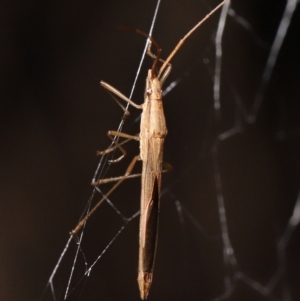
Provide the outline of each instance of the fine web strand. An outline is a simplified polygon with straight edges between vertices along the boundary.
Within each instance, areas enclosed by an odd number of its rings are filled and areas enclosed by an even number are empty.
[[[298,0],[288,0],[286,4],[280,24],[277,31],[276,36],[272,45],[270,53],[262,75],[261,83],[255,97],[254,102],[249,120],[250,122],[254,122],[256,118],[257,113],[260,107],[262,102],[269,82],[280,51],[284,40],[286,36],[287,32],[293,16],[297,8]]]
[[[214,93],[214,108],[216,113],[216,117],[217,121],[219,120],[220,116],[220,106],[221,108],[220,99],[220,90],[221,70],[222,48],[222,39],[228,14],[228,12],[230,5],[230,1],[226,1],[228,2],[222,7],[222,10],[215,40],[216,56],[215,68],[214,85],[213,89]]]

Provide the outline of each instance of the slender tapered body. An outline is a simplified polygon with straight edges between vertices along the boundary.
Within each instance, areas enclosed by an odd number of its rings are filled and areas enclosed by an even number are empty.
[[[150,69],[146,80],[145,101],[143,105],[143,110],[141,118],[140,137],[140,158],[143,162],[141,186],[141,210],[140,221],[139,252],[138,281],[142,300],[147,297],[152,281],[153,269],[157,242],[158,222],[158,218],[160,203],[161,177],[163,158],[163,149],[164,141],[167,131],[161,95],[161,86],[158,78],[152,78]]]

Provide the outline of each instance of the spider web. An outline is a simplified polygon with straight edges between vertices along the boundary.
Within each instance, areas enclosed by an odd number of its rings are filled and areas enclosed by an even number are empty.
[[[299,93],[296,75],[299,47],[296,43],[299,14],[298,0],[283,1],[257,1],[229,2],[190,38],[173,60],[173,70],[164,88],[164,104],[169,133],[166,141],[164,158],[176,169],[163,178],[158,248],[153,283],[148,300],[171,298],[176,300],[298,300],[300,295],[299,260],[296,255],[300,246],[296,239],[300,215],[299,170],[297,151],[299,147],[299,122],[295,98]],[[140,179],[128,179],[117,189],[88,221],[82,232],[75,238],[70,237],[53,271],[41,300],[91,300],[139,299],[136,278],[138,251],[138,228]],[[163,41],[163,57],[167,56],[178,39],[218,3],[212,0],[189,6],[185,3],[176,4],[165,1],[156,4],[152,23],[146,20],[148,28],[158,42]],[[131,142],[125,145],[127,157],[119,163],[109,164],[108,160],[118,157],[118,152],[102,156],[93,179],[122,175],[134,154],[138,154],[138,143]],[[152,61],[146,57],[146,63],[138,66],[130,98],[137,102],[143,94],[143,77]],[[130,108],[131,116],[120,123],[118,130],[132,134],[139,132],[139,113]],[[110,189],[103,185],[94,189],[82,216]],[[123,45],[133,45],[142,38],[123,32]],[[168,21],[170,27],[180,23],[167,39]],[[145,48],[140,62],[144,62]],[[118,85],[106,80],[118,89]]]

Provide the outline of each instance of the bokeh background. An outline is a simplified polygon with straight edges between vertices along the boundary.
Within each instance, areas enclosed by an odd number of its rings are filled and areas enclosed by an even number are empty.
[[[217,134],[232,128],[239,122],[243,131],[218,145],[218,157],[229,232],[239,270],[264,286],[285,263],[286,270],[272,294],[264,296],[246,284],[238,282],[228,300],[300,300],[300,261],[299,228],[294,231],[280,261],[276,252],[277,242],[283,234],[299,193],[299,116],[300,74],[299,7],[294,15],[255,122],[250,124],[243,119],[232,93],[237,92],[241,102],[249,112],[261,81],[262,72],[286,4],[283,0],[232,1],[233,10],[251,25],[251,30],[228,16],[223,41],[223,58],[221,103],[222,122],[216,123],[214,118],[212,81],[214,61],[213,37],[217,27],[219,14],[215,15],[187,41],[173,61],[173,70],[167,82],[180,79],[180,83],[165,97],[165,110],[169,132],[166,142],[165,159],[175,170],[164,177],[165,194],[162,199],[159,242],[153,286],[148,300],[210,300],[224,293],[224,267],[222,259],[222,244],[211,150]],[[105,132],[118,128],[122,111],[99,85],[99,80],[104,80],[129,95],[146,39],[131,33],[116,31],[118,25],[126,24],[148,31],[156,5],[155,1],[93,1],[29,1],[5,0],[0,3],[1,24],[0,31],[1,138],[0,159],[1,173],[0,299],[8,301],[40,299],[52,271],[68,239],[68,232],[75,226],[92,192],[90,184],[98,162],[95,151],[104,149],[110,144]],[[90,276],[82,281],[68,300],[139,300],[136,280],[138,245],[138,217],[124,228],[125,229],[94,267]],[[163,49],[162,56],[166,57],[182,36],[219,1],[178,1],[162,0],[153,35]],[[89,264],[95,260],[124,223],[109,206],[104,205],[88,224],[83,248]],[[111,199],[125,216],[131,217],[139,208],[139,180],[133,180],[121,186]],[[67,264],[58,268],[61,273],[54,283],[60,301],[76,249],[74,243],[66,257]],[[127,146],[128,158],[110,169],[107,176],[122,175],[131,157],[138,153],[137,143],[133,142]],[[147,58],[133,98],[138,103],[143,102],[144,78],[152,60]],[[138,133],[137,111],[131,108],[132,117],[125,123],[124,132]],[[181,223],[174,201],[179,201],[193,217],[184,214],[185,222]],[[290,299],[282,299],[283,287],[288,288]],[[84,268],[80,265],[75,271],[81,276]],[[52,300],[47,290],[43,300]]]

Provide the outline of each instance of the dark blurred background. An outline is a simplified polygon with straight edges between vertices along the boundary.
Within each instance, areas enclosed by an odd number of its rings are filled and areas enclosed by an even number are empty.
[[[165,110],[169,132],[166,142],[165,158],[174,168],[174,172],[165,176],[163,182],[167,192],[162,199],[159,242],[153,286],[148,300],[211,300],[224,292],[224,266],[222,260],[222,245],[211,151],[216,135],[233,127],[239,122],[243,131],[221,143],[218,148],[218,157],[230,237],[236,256],[239,270],[262,285],[266,285],[279,267],[287,266],[272,295],[262,296],[258,290],[239,282],[228,300],[300,300],[299,228],[295,230],[282,258],[278,259],[276,248],[291,215],[299,192],[299,115],[300,76],[299,7],[294,15],[254,124],[247,124],[235,100],[239,100],[249,112],[261,82],[262,72],[286,5],[284,0],[233,1],[232,7],[237,14],[249,22],[252,28],[247,29],[229,16],[223,38],[223,61],[221,93],[222,121],[216,124],[214,117],[212,80],[214,61],[213,37],[218,23],[218,13],[205,23],[185,44],[173,61],[173,70],[166,85],[179,78],[181,83],[165,97]],[[145,31],[149,30],[156,3],[152,1],[28,1],[4,1],[0,5],[1,111],[1,162],[0,299],[8,301],[39,300],[55,265],[68,239],[68,233],[76,224],[92,191],[90,184],[98,162],[95,151],[104,149],[110,144],[105,132],[117,129],[122,113],[120,108],[98,84],[102,79],[129,95],[145,42],[144,38],[129,32],[116,31],[118,25],[133,25]],[[91,275],[78,285],[69,300],[139,300],[137,284],[138,222],[136,217],[123,231],[93,269]],[[178,1],[162,0],[153,34],[163,49],[162,56],[166,57],[184,34],[211,9],[217,5],[218,1]],[[83,249],[90,265],[124,223],[109,206],[105,205],[91,219],[86,230]],[[139,208],[140,179],[125,182],[110,198],[126,216],[131,217]],[[61,300],[76,249],[73,241],[66,256],[66,266],[62,265],[54,282],[58,300]],[[138,153],[137,142],[126,145],[128,158],[111,168],[106,176],[121,175],[132,157]],[[152,60],[147,58],[133,98],[138,104],[142,101],[146,71]],[[182,225],[173,201],[180,201],[202,228],[186,216]],[[131,108],[132,117],[126,122],[123,132],[138,133],[137,111]],[[283,287],[287,288],[292,299],[282,299]],[[80,278],[85,267],[79,266],[76,270]],[[43,300],[51,300],[48,289]]]

